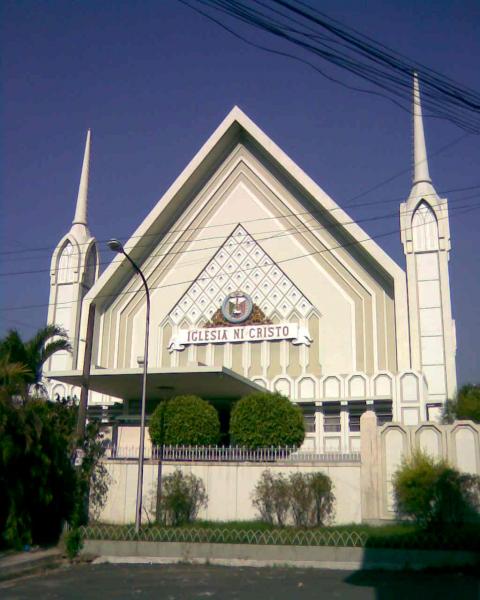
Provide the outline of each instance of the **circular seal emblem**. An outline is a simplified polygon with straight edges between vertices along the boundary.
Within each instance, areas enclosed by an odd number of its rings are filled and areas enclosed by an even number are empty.
[[[223,302],[221,310],[223,316],[227,321],[235,324],[244,322],[251,316],[253,309],[253,302],[250,296],[240,291],[237,291],[228,295]]]

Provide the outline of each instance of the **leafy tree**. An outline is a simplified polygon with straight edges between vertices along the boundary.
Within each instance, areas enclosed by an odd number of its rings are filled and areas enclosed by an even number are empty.
[[[0,386],[12,394],[12,384],[15,388],[13,393],[17,393],[26,398],[30,389],[36,393],[44,391],[41,382],[43,365],[53,354],[59,351],[72,351],[66,331],[57,325],[51,324],[39,330],[29,341],[23,341],[17,330],[10,330],[6,336],[0,340]]]
[[[454,401],[447,402],[444,414],[444,420],[447,422],[452,422],[455,420],[471,420],[477,423],[480,423],[480,385],[466,384],[460,388]]]
[[[25,388],[25,379],[30,377],[31,371],[24,364],[17,362],[10,362],[9,356],[0,356],[0,390],[8,396],[13,396]]]
[[[480,477],[471,474],[461,473],[442,460],[438,461],[417,450],[409,459],[404,459],[399,470],[394,474],[393,481],[396,508],[399,515],[413,519],[420,527],[427,528],[464,523],[478,518],[478,512],[480,508]]]
[[[170,445],[216,445],[220,439],[220,424],[217,411],[210,403],[196,396],[190,396],[179,396],[160,403],[154,411],[150,419],[149,431],[152,442],[157,445],[165,444]]]
[[[52,402],[34,398],[23,404],[16,403],[3,391],[0,395],[0,545],[19,548],[26,544],[43,544],[56,542],[65,520],[75,527],[86,522],[89,507],[91,514],[105,503],[109,480],[104,466],[99,460],[103,452],[103,444],[98,434],[99,424],[89,423],[83,446],[85,456],[82,466],[78,469],[73,468],[71,460],[72,451],[76,442],[75,427],[78,409],[73,402]],[[90,506],[84,501],[90,499]]]
[[[19,547],[24,544],[38,543],[42,544],[54,542],[59,536],[63,521],[69,517],[73,509],[76,485],[74,471],[70,461],[69,440],[64,434],[60,425],[61,420],[57,406],[51,403],[33,399],[24,406],[17,406],[4,397],[0,403],[0,484],[2,491],[1,527],[3,540],[9,546]]]
[[[289,399],[278,393],[259,392],[248,395],[237,402],[232,411],[230,422],[230,435],[233,442],[238,445],[253,448],[273,446],[300,446],[304,439],[305,434],[303,417],[300,408],[292,404]]]

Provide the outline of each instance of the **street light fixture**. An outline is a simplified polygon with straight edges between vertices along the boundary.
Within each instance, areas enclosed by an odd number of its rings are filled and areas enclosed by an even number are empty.
[[[134,261],[126,252],[121,242],[117,239],[112,239],[107,242],[107,246],[113,251],[124,255],[141,278],[145,289],[147,302],[146,311],[145,343],[143,369],[141,409],[140,443],[139,450],[139,461],[137,483],[136,511],[135,520],[135,530],[138,534],[141,525],[142,507],[143,481],[144,451],[146,398],[146,387],[147,381],[148,359],[149,325],[150,317],[150,295],[148,285],[145,276],[139,267]]]

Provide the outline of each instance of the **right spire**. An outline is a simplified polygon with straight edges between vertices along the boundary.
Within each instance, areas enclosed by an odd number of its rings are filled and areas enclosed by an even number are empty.
[[[90,152],[90,142],[91,134],[90,129],[87,132],[85,148],[80,181],[75,214],[73,221],[73,225],[78,224],[88,226],[87,212],[88,208],[88,192],[89,174]]]
[[[414,158],[413,185],[422,182],[432,183],[429,172],[423,121],[419,85],[417,73],[415,72],[413,76],[413,116],[414,130],[413,134],[414,138]]]

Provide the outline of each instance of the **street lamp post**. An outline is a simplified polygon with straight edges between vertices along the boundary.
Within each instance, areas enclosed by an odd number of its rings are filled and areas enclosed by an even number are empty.
[[[120,241],[116,239],[110,239],[107,244],[109,248],[113,251],[124,255],[141,278],[145,289],[147,302],[146,311],[145,339],[144,358],[142,388],[141,411],[140,443],[139,450],[139,459],[137,483],[136,511],[135,520],[135,530],[138,534],[141,525],[142,507],[143,479],[144,453],[145,423],[146,399],[146,391],[148,364],[148,350],[149,332],[150,310],[150,295],[147,282],[141,270],[131,257],[127,254]]]

